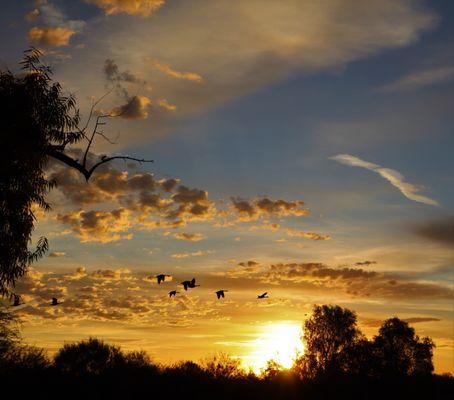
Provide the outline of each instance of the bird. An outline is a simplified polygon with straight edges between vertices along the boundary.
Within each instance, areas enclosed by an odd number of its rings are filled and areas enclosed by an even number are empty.
[[[14,294],[13,293],[13,298],[14,298],[12,306],[15,307],[19,306],[24,303],[21,303],[21,299],[20,295]]]
[[[51,302],[51,306],[55,306],[62,303],[58,302],[58,299],[54,297],[53,297]]]
[[[219,290],[215,292],[217,296],[217,300],[218,299],[222,298],[220,297],[225,298],[225,292],[229,291],[227,290]]]
[[[155,278],[157,279],[157,283],[160,284],[162,282],[164,282],[166,277],[170,277],[170,275],[162,274],[158,274],[160,275],[156,275]]]
[[[179,284],[183,285],[185,291],[187,291],[189,287],[190,288],[194,288],[201,285],[196,285],[195,282],[195,278],[194,278],[190,281],[187,280],[182,282]]]
[[[178,291],[174,290],[173,290],[168,293],[170,298],[173,296],[174,298],[178,292],[179,293]]]
[[[268,298],[267,293],[268,292],[264,292],[263,294],[257,296],[258,299],[261,299]]]

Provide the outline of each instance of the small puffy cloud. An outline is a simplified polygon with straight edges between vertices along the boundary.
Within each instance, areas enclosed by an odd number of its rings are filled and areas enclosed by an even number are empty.
[[[70,226],[71,230],[80,238],[82,242],[97,242],[106,243],[123,239],[132,239],[132,234],[127,233],[131,223],[129,219],[129,212],[123,208],[119,208],[109,212],[92,210],[90,211],[76,211],[57,215],[57,220]]]
[[[115,115],[125,119],[144,119],[148,118],[149,114],[149,109],[151,105],[151,101],[148,97],[139,95],[131,98],[124,104],[120,106],[113,109],[111,113]]]
[[[130,280],[131,270],[130,270],[126,268],[120,268],[116,269],[109,269],[99,270],[93,271],[90,275],[91,278],[101,280],[116,281],[124,279],[126,279]]]
[[[421,186],[406,182],[403,175],[397,171],[392,169],[382,167],[379,165],[365,161],[352,155],[346,154],[339,154],[330,158],[345,165],[364,168],[371,171],[375,172],[387,180],[394,186],[399,189],[404,196],[411,200],[433,206],[437,206],[440,204],[435,200],[419,194],[421,190]]]
[[[30,43],[38,47],[42,47],[46,48],[51,47],[59,47],[68,45],[71,38],[76,32],[70,28],[60,27],[33,27],[28,34],[28,38]]]
[[[441,219],[430,220],[420,224],[413,226],[413,231],[418,235],[423,238],[429,239],[443,244],[450,245],[454,245],[454,216],[447,216]]]
[[[171,255],[172,258],[178,259],[182,259],[192,257],[201,256],[205,254],[203,251],[199,250],[198,251],[181,253],[176,253]]]
[[[454,79],[454,66],[445,66],[443,67],[433,68],[414,72],[403,77],[391,83],[380,88],[379,91],[384,92],[406,91],[415,90],[426,86],[444,83]]]
[[[106,15],[113,15],[123,13],[143,17],[148,17],[154,14],[165,2],[164,0],[85,0],[89,3],[97,6],[104,11]]]
[[[255,220],[262,216],[276,216],[280,217],[295,216],[304,216],[308,214],[308,210],[301,207],[306,203],[300,200],[294,201],[276,200],[272,200],[266,197],[255,199],[251,201],[246,200],[236,197],[232,197],[231,200],[233,209],[238,215],[240,220],[245,221],[250,221]]]
[[[62,257],[66,256],[66,253],[64,252],[54,251],[49,254],[49,257],[53,257],[57,258],[58,257]]]
[[[202,76],[196,73],[192,72],[184,72],[178,71],[170,67],[169,65],[163,64],[153,60],[148,60],[153,68],[172,78],[184,80],[191,81],[199,83],[202,81]]]
[[[316,241],[324,241],[329,240],[332,238],[328,235],[322,235],[314,232],[310,232],[302,231],[290,228],[287,229],[287,234],[292,237],[308,238],[309,239]]]
[[[204,239],[205,238],[204,235],[203,235],[199,233],[192,233],[178,232],[173,235],[176,239],[180,240],[189,241],[200,241]]]

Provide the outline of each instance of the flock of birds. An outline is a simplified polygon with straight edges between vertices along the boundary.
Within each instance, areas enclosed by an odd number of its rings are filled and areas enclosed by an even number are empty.
[[[194,278],[191,280],[187,280],[180,283],[183,287],[185,291],[193,288],[201,286],[196,283],[196,279]],[[12,295],[13,300],[13,304],[10,306],[16,307],[25,304],[22,300],[21,296],[17,294]],[[165,274],[158,274],[152,278],[156,279],[159,285],[167,280],[165,279],[172,276]],[[225,294],[228,290],[223,289],[215,292],[217,299],[225,298]],[[50,306],[56,306],[63,303],[56,298],[54,296],[51,300]],[[176,290],[172,290],[168,292],[169,298],[175,297],[179,292]],[[257,299],[263,299],[268,298],[268,294],[269,293],[265,292],[257,296]]]
[[[194,277],[191,281],[187,280],[180,283],[181,286],[182,284],[185,291],[186,291],[191,288],[195,288],[201,285],[196,284],[196,280]],[[160,274],[153,277],[157,279],[157,283],[160,284],[166,280],[166,277],[170,277],[170,275],[162,274]],[[217,299],[225,298],[225,293],[229,291],[227,290],[223,289],[215,292]],[[168,291],[169,298],[174,297],[179,293],[177,290],[173,290],[169,292]],[[268,294],[269,293],[265,292],[260,295],[257,296],[257,299],[261,299],[268,298]]]

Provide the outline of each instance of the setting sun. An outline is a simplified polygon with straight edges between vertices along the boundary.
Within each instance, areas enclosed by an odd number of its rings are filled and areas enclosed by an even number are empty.
[[[300,323],[290,322],[284,322],[282,323],[271,323],[262,327],[260,331],[257,339],[251,342],[252,351],[247,356],[243,358],[244,364],[251,367],[255,372],[259,373],[266,365],[269,360],[273,360],[280,364],[283,368],[291,368],[296,356],[303,353],[304,347],[301,339],[302,329]]]

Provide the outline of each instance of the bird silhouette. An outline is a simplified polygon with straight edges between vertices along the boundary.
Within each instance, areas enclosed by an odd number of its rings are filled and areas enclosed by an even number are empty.
[[[53,297],[51,302],[51,306],[55,306],[60,304],[62,303],[58,302],[58,299],[54,297]]]
[[[187,289],[190,288],[194,288],[199,286],[201,285],[196,285],[195,282],[196,281],[194,277],[191,281],[189,281],[187,280],[182,282],[179,284],[183,285],[185,291],[189,290]]]
[[[155,278],[157,279],[157,283],[160,284],[162,283],[160,282],[164,282],[166,277],[170,277],[170,275],[162,274],[158,274],[160,275],[156,275]]]
[[[173,290],[168,293],[170,298],[173,296],[174,298],[178,292],[179,293],[178,291],[174,290]]]
[[[220,297],[225,298],[225,292],[228,292],[228,290],[219,290],[215,292],[218,300],[219,299],[222,298]]]
[[[257,296],[258,299],[261,299],[268,298],[267,293],[268,292],[264,292],[263,294]]]
[[[19,306],[25,303],[22,302],[21,304],[21,299],[20,295],[14,294],[13,295],[13,302],[12,306],[15,307]]]

